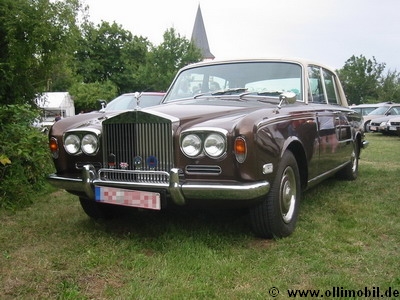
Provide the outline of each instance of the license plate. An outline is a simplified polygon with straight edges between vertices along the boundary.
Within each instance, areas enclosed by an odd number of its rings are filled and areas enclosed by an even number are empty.
[[[108,187],[101,187],[95,186],[95,200],[99,202],[118,205],[140,208],[159,210],[161,209],[161,201],[159,193],[150,192],[124,189]]]
[[[394,126],[390,126],[389,129],[391,131],[395,131],[398,129]]]
[[[370,130],[372,131],[376,131],[377,129],[377,127],[375,126],[370,126]]]

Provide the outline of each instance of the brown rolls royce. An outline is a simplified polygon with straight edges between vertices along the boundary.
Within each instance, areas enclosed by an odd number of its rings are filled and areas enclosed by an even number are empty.
[[[218,208],[247,208],[255,234],[267,238],[287,237],[294,231],[299,212],[301,193],[329,176],[336,175],[348,180],[356,180],[361,149],[367,145],[361,126],[361,116],[349,107],[339,79],[333,70],[320,64],[303,60],[285,59],[244,60],[204,62],[183,67],[177,74],[160,105],[141,108],[140,101],[131,109],[120,111],[116,110],[80,115],[56,122],[48,135],[57,173],[49,175],[49,181],[54,185],[78,196],[83,209],[92,219],[109,217],[116,212],[112,209],[115,205],[158,210],[176,206]]]

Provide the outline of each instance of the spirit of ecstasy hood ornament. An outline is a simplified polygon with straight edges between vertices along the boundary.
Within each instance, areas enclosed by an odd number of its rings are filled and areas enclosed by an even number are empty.
[[[136,105],[135,110],[140,110],[140,98],[142,94],[143,93],[135,92],[134,96],[136,100]]]

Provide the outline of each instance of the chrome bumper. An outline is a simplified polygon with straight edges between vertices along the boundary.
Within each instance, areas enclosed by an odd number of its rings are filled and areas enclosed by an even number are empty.
[[[95,169],[92,165],[84,165],[82,172],[82,177],[78,178],[62,177],[52,173],[47,179],[53,186],[73,192],[80,192],[85,193],[87,197],[94,200],[95,197],[94,192],[94,186],[112,187],[135,190],[136,189],[146,190],[146,188],[157,188],[167,191],[173,201],[179,205],[185,205],[186,199],[207,200],[211,199],[220,200],[249,200],[258,198],[267,194],[270,189],[270,184],[266,181],[236,184],[214,184],[197,182],[199,183],[184,182],[180,180],[179,169],[173,168],[169,174],[169,184],[157,183],[142,183],[132,182],[110,181],[100,179]]]

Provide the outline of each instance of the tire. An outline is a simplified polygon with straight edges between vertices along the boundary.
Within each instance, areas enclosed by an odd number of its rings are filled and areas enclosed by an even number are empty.
[[[294,232],[299,212],[299,206],[301,195],[300,176],[297,162],[292,152],[286,151],[283,155],[270,191],[262,202],[257,206],[250,208],[250,219],[253,230],[256,235],[265,238],[280,238],[288,236]]]
[[[343,180],[353,181],[353,180],[357,179],[358,175],[359,163],[359,156],[360,148],[358,142],[355,141],[350,159],[351,161],[347,166],[338,173],[338,178],[342,179]]]
[[[114,217],[114,208],[112,205],[102,204],[104,203],[99,203],[93,200],[90,200],[86,198],[81,197],[79,198],[81,206],[86,214],[91,218],[96,220],[101,219],[110,219]]]
[[[369,128],[370,126],[370,122],[372,121],[367,121],[364,125],[364,132],[371,132]]]

